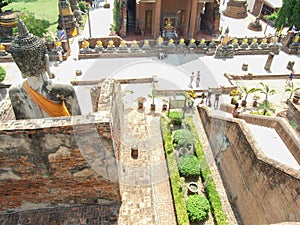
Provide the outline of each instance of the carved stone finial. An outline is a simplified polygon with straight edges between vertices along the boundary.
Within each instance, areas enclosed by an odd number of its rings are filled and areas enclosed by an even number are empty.
[[[29,32],[26,26],[22,20],[21,21],[20,17],[18,17],[18,35],[21,37],[25,37],[29,35]]]

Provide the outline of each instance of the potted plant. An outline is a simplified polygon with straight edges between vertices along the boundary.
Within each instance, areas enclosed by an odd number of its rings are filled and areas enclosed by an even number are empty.
[[[247,104],[247,98],[249,94],[256,92],[256,88],[253,88],[249,89],[245,86],[243,86],[242,89],[243,93],[244,91],[245,97],[242,101],[241,106],[245,107]]]
[[[296,91],[294,94],[293,99],[293,103],[298,103],[300,98],[300,91]]]
[[[237,89],[235,89],[231,91],[229,95],[229,96],[233,97],[231,99],[231,104],[235,104],[237,101],[236,97],[240,95],[240,91]]]
[[[293,103],[297,103],[299,101],[300,95],[300,87],[295,88],[293,83],[291,83],[291,86],[286,88],[285,91],[286,92],[290,92],[289,100],[290,99],[292,99]],[[292,98],[293,95],[293,100]]]
[[[167,103],[169,103],[169,101],[167,99],[163,98],[162,100],[163,102],[162,111],[166,111],[168,107]]]
[[[157,96],[157,92],[155,88],[153,86],[152,91],[152,93],[147,96],[152,99],[152,102],[150,108],[151,106],[150,110],[152,111],[155,111],[156,107],[154,100]]]
[[[137,99],[138,105],[138,109],[143,109],[143,105],[145,101],[146,103],[146,98],[144,97],[140,97]]]
[[[253,98],[253,102],[252,106],[255,107],[257,107],[258,102],[256,101],[260,99],[260,96],[258,95],[254,95]]]

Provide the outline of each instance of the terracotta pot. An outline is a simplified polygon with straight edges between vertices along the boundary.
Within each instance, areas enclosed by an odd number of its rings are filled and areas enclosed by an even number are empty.
[[[256,100],[254,101],[253,102],[252,106],[255,107],[257,107],[258,102]]]
[[[300,98],[300,97],[296,96],[294,96],[292,100],[294,104],[295,103],[298,103]]]
[[[241,106],[245,107],[247,105],[247,101],[246,100],[242,100],[241,105]]]
[[[167,109],[167,104],[163,104],[162,109],[162,111],[166,111]]]
[[[156,107],[156,105],[155,104],[151,104],[150,109],[151,111],[155,111]]]
[[[138,102],[138,109],[143,109],[143,102]]]

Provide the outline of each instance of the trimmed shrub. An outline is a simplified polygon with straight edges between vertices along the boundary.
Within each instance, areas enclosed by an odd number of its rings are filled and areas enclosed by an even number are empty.
[[[173,124],[176,125],[180,126],[183,118],[183,112],[181,111],[173,111],[171,112],[170,112],[168,116]]]
[[[189,219],[193,222],[199,222],[205,219],[207,216],[210,210],[210,207],[209,202],[205,197],[195,194],[197,195],[189,195],[186,202],[186,206],[189,217]]]
[[[185,147],[194,146],[195,140],[196,140],[192,133],[188,130],[184,129],[180,129],[180,130],[175,131],[173,137],[173,143],[174,143],[176,147]]]
[[[189,155],[187,156],[183,156],[179,158],[178,163],[180,174],[185,177],[192,177],[199,176],[200,174],[200,163],[197,157],[193,155]]]
[[[1,82],[5,79],[6,75],[6,72],[4,68],[0,66],[0,82]]]

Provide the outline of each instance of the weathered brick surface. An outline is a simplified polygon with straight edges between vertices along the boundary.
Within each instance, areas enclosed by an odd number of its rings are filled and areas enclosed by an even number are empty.
[[[90,225],[112,225],[117,224],[117,220],[120,206],[120,203],[116,203],[112,203],[98,204],[85,205],[67,206],[62,206],[54,208],[50,208],[38,209],[17,212],[5,213],[0,214],[0,224],[7,225],[15,225],[19,224],[34,225],[77,225],[81,224]]]
[[[215,158],[218,163],[222,178],[228,192],[232,205],[237,211],[242,220],[245,225],[260,224],[266,224],[300,220],[300,213],[299,208],[300,200],[299,196],[300,192],[300,177],[299,172],[274,160],[266,157],[260,149],[257,143],[247,129],[244,121],[228,118],[221,118],[212,115],[208,112],[206,107],[200,107],[198,111],[207,135]],[[219,151],[222,147],[222,143],[220,143],[220,135],[226,135],[230,143],[225,151]]]
[[[0,124],[0,127],[11,128],[0,130],[0,140],[2,144],[0,155],[0,166],[1,170],[0,177],[0,210],[22,208],[23,202],[40,203],[44,203],[50,205],[55,205],[59,203],[67,203],[72,202],[77,204],[86,203],[93,203],[100,199],[106,199],[116,201],[120,201],[120,197],[115,155],[112,146],[110,127],[109,122],[95,122],[90,124],[72,125],[72,120],[67,121],[52,119],[46,120],[10,121],[9,124]],[[54,125],[57,123],[65,123],[65,125]],[[46,127],[43,127],[41,122],[45,122]],[[76,117],[83,120],[83,117]]]

